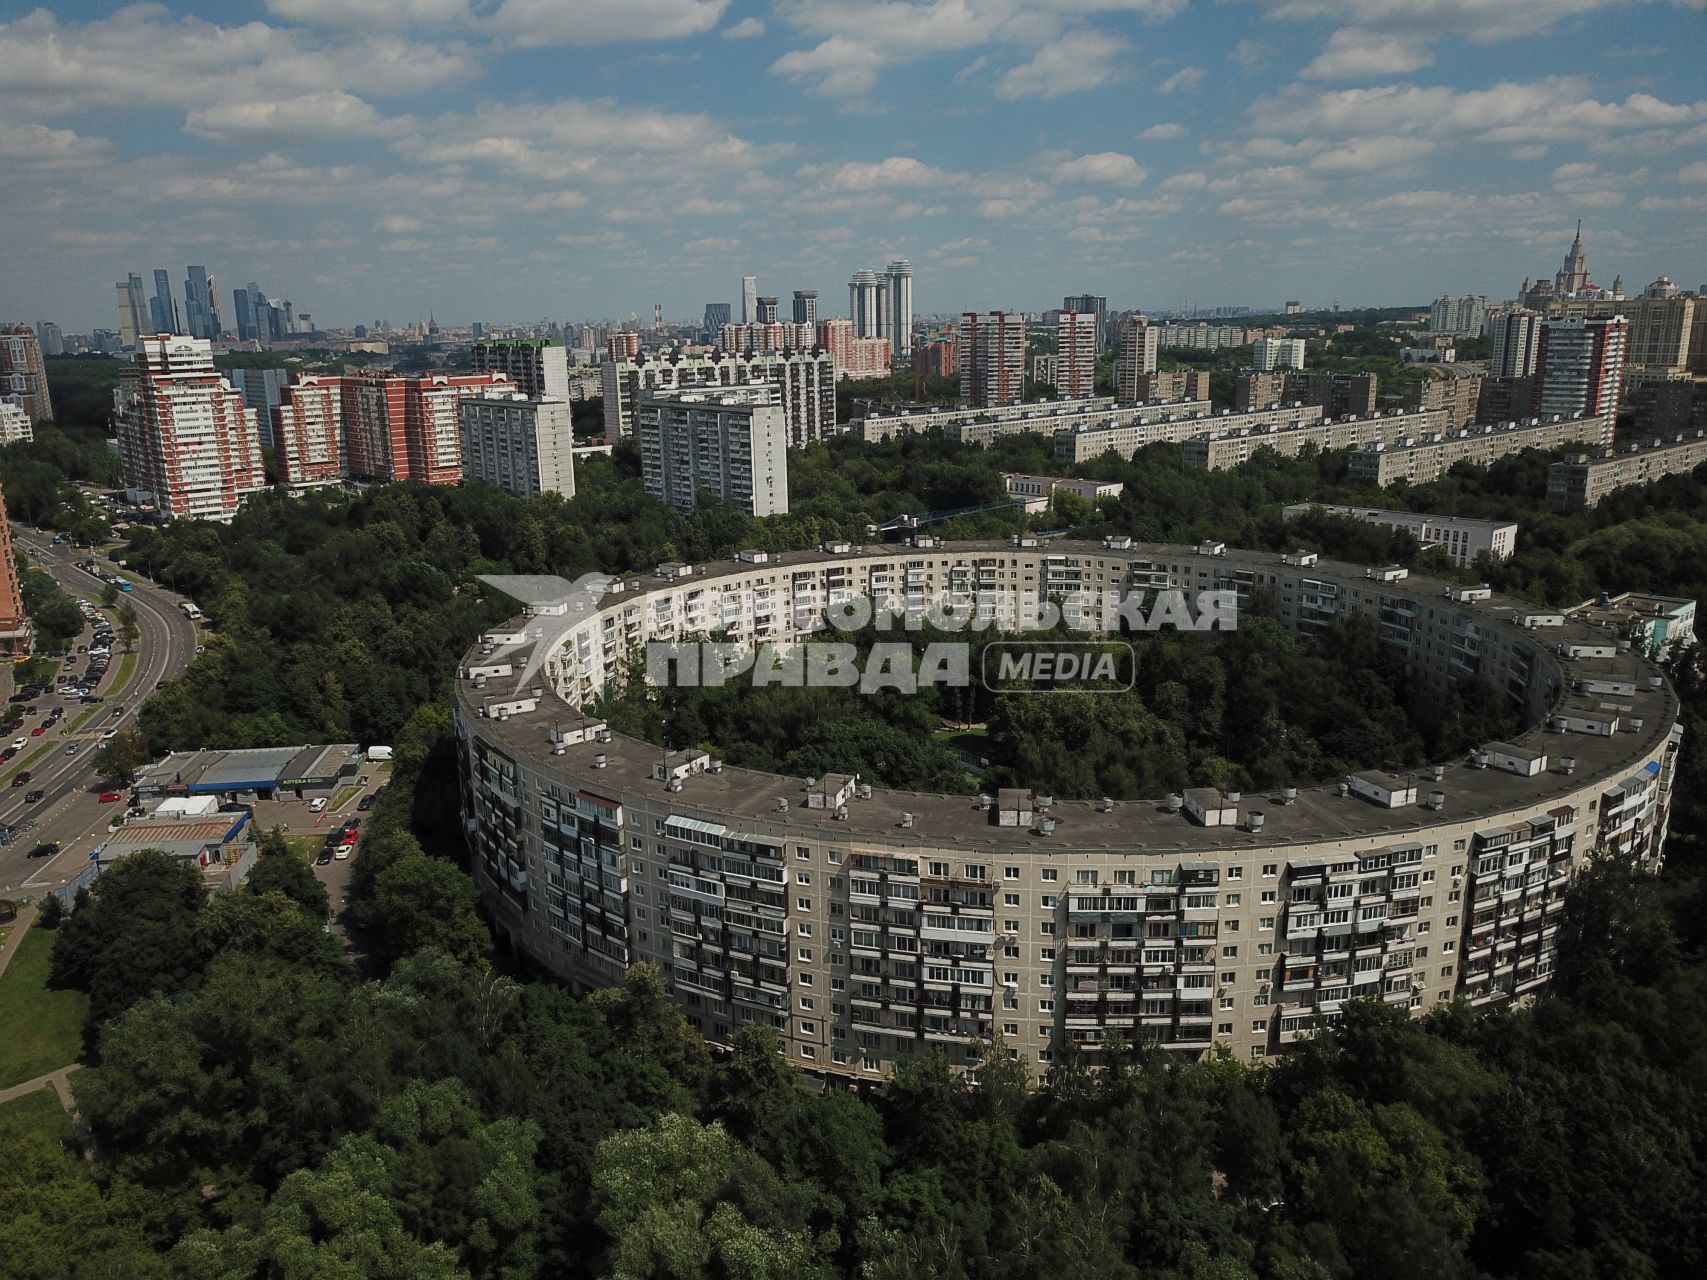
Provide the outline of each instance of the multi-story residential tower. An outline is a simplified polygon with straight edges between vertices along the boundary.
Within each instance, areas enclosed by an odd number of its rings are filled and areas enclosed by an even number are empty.
[[[1072,399],[1091,396],[1095,391],[1097,317],[1093,314],[1064,310],[1059,315],[1057,323],[1057,343],[1054,385],[1060,395]]]
[[[306,375],[284,389],[279,403],[270,410],[272,440],[281,482],[292,491],[340,483],[346,472],[343,436],[343,404],[346,380],[338,376]]]
[[[1660,669],[1599,622],[1393,569],[1327,562],[1309,553],[1024,539],[756,553],[705,567],[670,565],[607,594],[567,628],[551,628],[538,687],[515,688],[519,662],[493,650],[527,643],[544,620],[519,620],[483,638],[456,675],[454,719],[471,869],[497,933],[533,963],[583,991],[614,985],[636,963],[659,966],[671,1001],[714,1044],[731,1044],[746,1021],[774,1027],[788,1063],[874,1083],[900,1063],[935,1049],[974,1066],[995,1036],[1045,1067],[1075,1048],[1096,1066],[1111,1035],[1191,1058],[1222,1047],[1241,1059],[1268,1057],[1336,1020],[1348,999],[1372,999],[1417,1015],[1458,998],[1487,1009],[1543,991],[1558,959],[1565,894],[1596,854],[1661,865],[1679,741],[1676,698]],[[860,595],[901,605],[968,598],[998,583],[1048,596],[1208,589],[1245,601],[1261,589],[1289,633],[1306,638],[1346,617],[1369,617],[1405,671],[1419,709],[1443,708],[1455,683],[1475,677],[1498,689],[1521,728],[1512,738],[1402,776],[1361,769],[1317,787],[1284,785],[1257,795],[1196,788],[1166,798],[1066,799],[1023,785],[978,799],[892,790],[844,773],[792,779],[625,737],[579,715],[619,681],[633,648],[721,631],[746,648],[811,639],[831,600]]]
[[[571,409],[565,400],[532,398],[522,393],[508,395],[485,393],[462,398],[458,407],[462,436],[463,479],[483,482],[529,498],[548,491],[570,499],[575,495]]]
[[[472,345],[473,367],[477,373],[494,373],[502,375],[515,384],[523,396],[531,400],[546,399],[567,402],[570,398],[568,350],[559,340],[526,338],[486,339]]]
[[[65,354],[65,347],[63,330],[58,324],[47,321],[41,321],[35,326],[43,356],[59,356]]]
[[[1544,321],[1537,354],[1534,411],[1540,415],[1573,417],[1588,414],[1601,417],[1607,424],[1609,433],[1616,419],[1629,326],[1627,317],[1588,318],[1568,316]]]
[[[259,435],[254,412],[244,405],[240,391],[214,370],[210,341],[165,334],[140,339],[136,355],[137,375],[115,389],[115,424],[125,485],[140,501],[153,502],[165,518],[230,521],[245,496],[266,487]]]
[[[41,348],[33,329],[26,325],[19,325],[0,331],[0,399],[22,408],[33,426],[53,420],[54,413]]]
[[[836,433],[835,362],[830,350],[695,354],[677,349],[669,349],[606,361],[601,369],[606,437],[613,440],[634,433],[637,407],[642,396],[649,391],[769,383],[777,385],[792,447],[800,447]]]
[[[428,374],[416,376],[361,372],[346,376],[342,402],[344,449],[349,475],[355,478],[391,482],[413,480],[428,484],[456,484],[462,480],[461,433],[458,405],[462,398],[494,390],[515,391],[515,384],[496,372],[466,375]]]
[[[1117,401],[1128,403],[1141,402],[1152,397],[1142,393],[1148,388],[1142,387],[1139,380],[1158,371],[1159,330],[1148,323],[1147,316],[1133,312],[1122,317],[1119,324],[1118,345],[1114,371],[1114,394]]]
[[[1262,371],[1270,371],[1278,369],[1303,369],[1305,361],[1305,343],[1303,339],[1289,338],[1261,338],[1253,346],[1252,367]]]
[[[34,429],[29,417],[21,406],[0,398],[0,446],[31,442],[34,438]]]
[[[889,262],[885,275],[887,314],[885,320],[886,335],[890,338],[894,358],[898,360],[911,359],[913,310],[912,291],[913,268],[907,259],[898,259]]]
[[[25,612],[4,497],[0,493],[0,653],[28,653],[33,636],[33,630]]]
[[[1403,403],[1410,408],[1443,410],[1446,414],[1446,424],[1449,430],[1468,426],[1477,420],[1477,413],[1482,400],[1483,378],[1473,375],[1434,379],[1408,385]]]
[[[830,317],[816,324],[816,345],[830,353],[834,361],[836,379],[885,377],[892,371],[892,348],[886,338],[855,338],[852,322],[842,317]]]
[[[775,386],[763,385],[649,392],[639,402],[637,420],[644,483],[649,494],[684,512],[693,511],[701,494],[709,493],[755,516],[782,514],[788,511],[787,461],[788,423]]]
[[[755,322],[762,325],[773,325],[779,322],[779,305],[778,298],[774,296],[759,296],[756,300],[756,313]]]
[[[131,274],[126,281],[116,284],[119,318],[119,340],[122,348],[134,349],[139,337],[150,329],[150,316],[142,279],[139,275]]]
[[[1625,358],[1625,372],[1664,377],[1683,375],[1688,369],[1692,334],[1695,328],[1697,311],[1707,304],[1695,295],[1673,295],[1630,299],[1591,299],[1567,300],[1558,305],[1561,314],[1594,317],[1623,316],[1629,321]]]
[[[817,324],[817,293],[813,290],[796,290],[793,294],[792,317],[795,324]]]
[[[1429,326],[1431,331],[1438,334],[1461,335],[1478,335],[1482,334],[1487,315],[1487,298],[1481,295],[1466,294],[1458,297],[1443,295],[1436,299],[1431,308]]]
[[[1082,315],[1093,316],[1096,339],[1097,353],[1101,354],[1107,341],[1107,300],[1105,296],[1088,294],[1063,297],[1062,311],[1072,311]]]
[[[872,338],[885,336],[887,285],[871,269],[861,269],[854,274],[849,283],[850,313],[856,338]]]
[[[997,407],[1019,404],[1023,398],[1024,361],[1026,337],[1023,313],[994,311],[985,314],[964,312],[957,336],[957,360],[960,370],[960,400],[965,404],[977,407]]]
[[[741,295],[742,299],[741,318],[741,323],[751,323],[757,319],[757,276],[744,276],[741,280]]]
[[[1534,375],[1540,336],[1541,317],[1533,311],[1520,310],[1497,313],[1488,317],[1486,327],[1491,347],[1489,367],[1490,376],[1496,378],[1525,378]]]

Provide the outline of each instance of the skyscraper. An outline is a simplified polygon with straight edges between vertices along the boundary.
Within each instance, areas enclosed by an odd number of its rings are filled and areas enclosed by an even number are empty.
[[[180,334],[179,314],[172,296],[169,274],[165,269],[156,269],[154,273],[155,295],[150,301],[150,316],[154,334]]]
[[[1628,341],[1629,319],[1623,316],[1597,317],[1567,316],[1543,322],[1536,364],[1534,411],[1542,417],[1557,414],[1567,418],[1588,415],[1600,416],[1605,424],[1605,441],[1610,441],[1615,422]]]
[[[1483,330],[1487,315],[1487,300],[1483,295],[1466,294],[1461,296],[1441,295],[1431,306],[1429,326],[1431,332],[1454,335],[1479,335]]]
[[[0,399],[17,406],[28,416],[32,426],[53,420],[54,414],[41,349],[34,331],[27,324],[0,331]]]
[[[1590,286],[1590,278],[1585,255],[1582,248],[1581,235],[1581,223],[1580,218],[1577,223],[1576,233],[1560,270],[1556,275],[1554,291],[1556,296],[1571,296],[1582,292]]]
[[[1145,315],[1133,312],[1122,317],[1114,374],[1116,400],[1123,402],[1139,402],[1149,398],[1144,392],[1149,384],[1141,384],[1140,380],[1157,371],[1159,344],[1159,329],[1149,324]]]
[[[718,302],[708,302],[705,306],[703,325],[704,329],[704,337],[707,342],[715,341],[718,332],[732,321],[732,309],[730,303]]]
[[[964,312],[957,336],[957,358],[960,370],[960,400],[968,406],[987,408],[1019,404],[1023,397],[1025,327],[1023,313],[994,311],[984,315],[974,312]]]
[[[893,355],[899,359],[909,358],[911,352],[913,307],[912,298],[912,266],[905,258],[890,261],[886,271],[887,301],[888,313],[885,319],[886,331],[891,340]]]
[[[1056,375],[1054,384],[1058,394],[1066,398],[1080,398],[1092,396],[1095,390],[1096,345],[1096,318],[1094,314],[1084,314],[1068,309],[1059,314],[1057,326]]]
[[[147,329],[149,314],[144,298],[142,278],[132,273],[126,281],[119,282],[116,287],[119,317],[119,337],[121,348],[134,348],[139,336]]]
[[[1542,318],[1534,312],[1520,310],[1493,314],[1487,318],[1486,330],[1491,343],[1490,375],[1495,378],[1528,377],[1534,374]]]
[[[774,296],[761,296],[756,299],[756,324],[771,325],[777,323],[779,306],[778,298]]]
[[[741,281],[742,297],[742,308],[741,317],[742,323],[751,323],[756,319],[757,305],[757,276],[744,276]]]
[[[234,314],[239,340],[245,342],[255,341],[258,336],[251,303],[251,294],[255,287],[252,282],[248,286],[233,290]]]
[[[849,283],[850,317],[854,326],[854,336],[860,338],[885,336],[884,296],[887,287],[871,269],[861,269],[854,274]]]
[[[815,324],[817,319],[816,307],[817,295],[815,290],[795,290],[793,296],[792,320],[798,324]]]
[[[184,326],[189,336],[216,339],[221,336],[218,310],[215,293],[216,280],[208,274],[205,266],[190,265],[185,283]]]
[[[205,339],[161,335],[141,338],[136,355],[138,376],[125,381],[114,393],[116,428],[125,487],[143,501],[154,501],[162,515],[171,519],[198,518],[229,522],[244,497],[266,486],[256,418],[235,388],[214,370],[210,343]]]
[[[47,321],[39,321],[36,329],[43,356],[57,356],[65,354],[64,339],[62,328],[58,324]]]

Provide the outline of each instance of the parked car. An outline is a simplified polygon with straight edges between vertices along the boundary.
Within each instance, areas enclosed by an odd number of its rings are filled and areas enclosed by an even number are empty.
[[[13,751],[20,750],[29,744],[26,737],[18,737],[11,745]]]
[[[334,857],[333,850],[329,848],[322,848],[314,863],[318,866],[325,866],[332,862]]]
[[[99,801],[103,803],[111,803],[120,801],[123,797],[121,792],[115,789],[103,790],[99,795]]]
[[[336,860],[346,860],[350,857],[352,849],[352,845],[340,845],[333,855]]]
[[[327,807],[328,802],[326,797],[316,797],[309,802],[309,812],[317,814],[323,812]]]
[[[45,722],[34,727],[30,732],[30,736],[34,737],[42,735],[46,731],[47,725]]]
[[[0,750],[0,761],[8,761],[17,754],[17,748],[9,746],[3,750]]]
[[[370,793],[362,796],[357,806],[358,812],[367,812],[373,807],[376,797]]]

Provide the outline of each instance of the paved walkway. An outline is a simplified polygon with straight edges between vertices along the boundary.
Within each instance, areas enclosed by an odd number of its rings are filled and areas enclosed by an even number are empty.
[[[79,1064],[74,1063],[67,1066],[4,1090],[0,1090],[0,1104],[6,1103],[50,1085],[54,1088],[64,1109],[75,1117],[75,1105],[68,1081],[68,1074],[79,1069]]]

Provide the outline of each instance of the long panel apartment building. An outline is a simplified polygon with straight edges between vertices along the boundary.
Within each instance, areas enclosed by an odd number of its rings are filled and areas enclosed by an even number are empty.
[[[789,447],[801,447],[838,433],[835,390],[836,374],[834,358],[828,350],[738,353],[693,353],[677,347],[654,353],[636,350],[605,361],[601,368],[606,438],[613,439],[636,434],[638,405],[647,393],[680,389],[736,387],[765,383],[776,385],[787,429]]]
[[[1688,474],[1707,462],[1707,434],[1697,433],[1658,443],[1647,443],[1592,455],[1579,455],[1550,465],[1548,477],[1548,504],[1553,510],[1564,511],[1596,505],[1608,495],[1625,487],[1650,483],[1666,476]]]
[[[575,496],[573,428],[569,403],[561,399],[489,391],[463,398],[458,404],[463,475],[465,481],[483,482],[526,498],[552,492],[569,499]]]
[[[970,407],[955,408],[924,406],[866,415],[850,424],[850,429],[866,442],[879,442],[895,436],[941,429],[950,440],[987,447],[993,440],[1009,435],[1030,432],[1050,437],[1059,430],[1098,425],[1120,426],[1155,421],[1170,416],[1179,417],[1205,415],[1211,411],[1207,396],[1194,399],[1125,404],[1108,395],[984,408]]]
[[[1270,449],[1286,457],[1296,457],[1311,449],[1323,452],[1396,442],[1418,433],[1439,432],[1445,416],[1437,411],[1403,409],[1363,417],[1323,418],[1319,405],[1267,411],[1251,415],[1233,415],[1211,420],[1210,430],[1194,434],[1183,442],[1184,457],[1188,464],[1212,470],[1226,469],[1248,462],[1259,450]],[[1259,419],[1250,425],[1222,426],[1241,416]],[[1315,417],[1298,417],[1311,412]]]
[[[826,547],[691,568],[677,564],[611,591],[552,644],[538,688],[514,688],[525,618],[484,636],[457,673],[454,713],[471,868],[496,930],[523,954],[580,990],[611,986],[639,962],[660,966],[672,1001],[708,1040],[729,1045],[748,1021],[773,1027],[790,1064],[866,1081],[934,1048],[971,1067],[995,1035],[1042,1067],[1076,1050],[1095,1066],[1112,1035],[1190,1057],[1223,1047],[1241,1059],[1275,1054],[1339,1017],[1346,1001],[1366,997],[1417,1014],[1457,998],[1487,1008],[1544,990],[1557,960],[1566,892],[1593,854],[1626,854],[1653,868],[1661,862],[1678,744],[1676,697],[1645,653],[1622,650],[1613,630],[1469,587],[1302,554],[1105,542],[944,543],[923,537],[906,546]],[[1193,788],[1166,798],[1066,799],[1018,786],[976,799],[886,789],[845,774],[790,779],[626,737],[576,715],[618,679],[631,646],[724,630],[744,644],[791,645],[821,628],[826,605],[849,594],[929,602],[985,587],[1007,591],[1207,589],[1270,594],[1281,626],[1302,637],[1357,614],[1375,619],[1423,705],[1443,705],[1455,682],[1476,676],[1504,693],[1523,727],[1515,737],[1401,777],[1363,769],[1321,786],[1281,787],[1272,797]]]
[[[1488,424],[1445,435],[1387,443],[1371,442],[1351,453],[1348,473],[1351,480],[1387,487],[1400,482],[1418,484],[1440,479],[1459,461],[1485,467],[1498,459],[1530,449],[1556,449],[1575,444],[1599,445],[1608,437],[1610,428],[1603,418],[1593,415],[1544,421],[1533,419],[1496,425]]]

